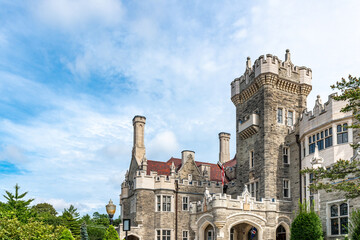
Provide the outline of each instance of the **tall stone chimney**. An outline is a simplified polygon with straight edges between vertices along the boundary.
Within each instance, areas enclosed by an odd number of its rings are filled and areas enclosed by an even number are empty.
[[[229,147],[230,134],[228,133],[223,132],[219,133],[219,146],[220,144],[219,159],[220,163],[223,164],[230,160],[230,145]]]
[[[136,160],[139,166],[142,165],[143,159],[145,158],[145,154],[144,135],[144,131],[146,120],[147,119],[143,116],[138,116],[138,115],[133,118],[134,135],[133,144],[133,156]]]
[[[180,153],[182,153],[182,165],[183,165],[189,160],[195,161],[193,160],[195,160],[195,152],[190,150],[184,150]]]

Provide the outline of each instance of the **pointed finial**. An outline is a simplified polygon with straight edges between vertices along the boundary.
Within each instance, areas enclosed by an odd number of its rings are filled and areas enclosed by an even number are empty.
[[[174,161],[173,161],[170,168],[171,169],[171,173],[175,173],[175,166]]]
[[[290,57],[290,50],[288,49],[286,49],[285,60],[286,61],[290,61],[291,60]]]

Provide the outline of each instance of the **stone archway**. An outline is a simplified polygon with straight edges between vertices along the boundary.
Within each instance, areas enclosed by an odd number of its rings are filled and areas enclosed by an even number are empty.
[[[257,228],[255,226],[245,222],[234,225],[234,226],[231,227],[230,232],[230,240],[259,240],[259,232]]]
[[[258,223],[248,220],[240,220],[230,225],[229,232],[229,239],[232,240],[263,240],[263,229]]]
[[[127,240],[139,240],[139,238],[138,237],[134,235],[131,235],[127,237]]]
[[[199,232],[199,240],[215,240],[215,226],[211,223],[207,221],[200,227]]]

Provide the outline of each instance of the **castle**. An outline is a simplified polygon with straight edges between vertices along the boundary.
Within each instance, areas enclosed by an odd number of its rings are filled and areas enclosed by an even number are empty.
[[[300,170],[309,167],[329,167],[340,158],[349,159],[360,155],[348,145],[356,140],[352,129],[346,127],[352,124],[353,118],[351,114],[339,112],[345,103],[335,101],[330,97],[324,104],[318,95],[313,111],[307,111],[307,97],[311,90],[312,71],[308,68],[295,66],[291,61],[290,50],[286,50],[285,62],[273,55],[260,56],[252,66],[250,58],[247,59],[245,73],[231,82],[231,99],[236,109],[236,156],[231,160],[229,149],[230,133],[219,133],[219,142],[220,148],[218,164],[215,158],[213,163],[197,161],[194,151],[186,150],[182,151],[181,158],[171,158],[165,162],[148,160],[145,155],[144,132],[146,120],[142,115],[133,117],[134,137],[131,163],[121,188],[120,202],[122,219],[131,219],[131,230],[128,234],[128,240],[146,240],[150,239],[163,240],[245,240],[249,239],[264,240],[290,240],[290,228],[299,200],[315,202],[315,209],[321,217],[326,238],[331,239],[343,238],[347,230],[342,226],[347,224],[349,212],[360,204],[358,200],[347,200],[339,193],[310,192],[308,188],[313,176],[299,174]],[[125,234],[120,228],[120,237],[124,238]],[[222,176],[222,167],[226,173]]]

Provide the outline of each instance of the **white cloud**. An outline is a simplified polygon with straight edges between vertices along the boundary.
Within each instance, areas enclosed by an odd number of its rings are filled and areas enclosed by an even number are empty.
[[[0,160],[5,160],[10,162],[14,164],[15,163],[21,163],[27,160],[27,157],[22,149],[14,145],[8,145],[4,147],[4,148],[0,153]]]
[[[93,27],[98,25],[109,26],[115,26],[120,23],[123,13],[121,2],[117,0],[44,0],[34,7],[37,15],[44,23],[53,25],[56,27],[61,27],[67,29],[75,29],[79,30],[79,28],[91,25]]]
[[[148,146],[148,150],[149,154],[147,154],[148,158],[155,160],[160,160],[164,161],[171,157],[172,156],[177,155],[179,151],[179,145],[177,141],[176,137],[174,133],[170,131],[164,131],[155,135],[155,137],[149,142]],[[160,158],[162,159],[157,159]]]

